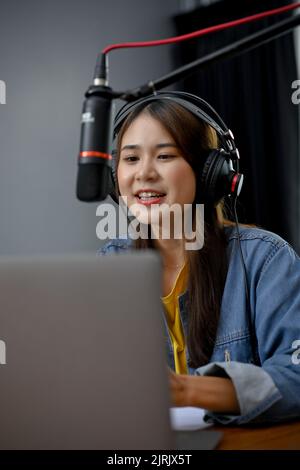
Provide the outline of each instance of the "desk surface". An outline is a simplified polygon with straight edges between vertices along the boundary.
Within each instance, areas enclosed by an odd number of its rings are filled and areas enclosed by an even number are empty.
[[[221,431],[223,433],[223,437],[216,450],[269,450],[283,450],[300,450],[300,421],[287,423],[269,426],[229,427],[214,426],[212,429]]]

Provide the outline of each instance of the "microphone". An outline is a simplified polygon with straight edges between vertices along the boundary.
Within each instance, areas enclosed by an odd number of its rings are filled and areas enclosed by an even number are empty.
[[[81,130],[80,147],[78,163],[77,187],[76,193],[79,200],[85,202],[102,201],[109,195],[113,188],[113,182],[111,172],[111,150],[113,129],[114,107],[112,91],[110,87],[103,85],[91,85],[86,93],[83,107],[81,123]]]

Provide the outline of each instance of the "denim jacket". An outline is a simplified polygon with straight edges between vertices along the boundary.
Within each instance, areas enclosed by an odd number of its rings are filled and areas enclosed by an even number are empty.
[[[244,424],[250,422],[275,422],[300,417],[300,259],[288,243],[277,235],[261,229],[240,227],[240,241],[246,267],[252,329],[250,333],[247,309],[247,300],[243,269],[238,245],[236,229],[232,227],[225,227],[229,265],[222,300],[217,336],[213,353],[208,364],[195,369],[189,368],[189,374],[212,376],[229,377],[234,385],[240,407],[240,415],[229,415],[207,411],[205,417],[207,421],[225,424]],[[131,248],[132,240],[119,238],[108,242],[99,250],[99,254],[123,252]],[[187,291],[179,297],[180,312],[185,338],[187,334],[188,314],[186,306]],[[168,363],[174,370],[174,359],[172,346],[164,315],[164,321]],[[251,344],[251,332],[255,335],[254,342],[256,346],[254,353]],[[187,350],[187,362],[190,355]]]

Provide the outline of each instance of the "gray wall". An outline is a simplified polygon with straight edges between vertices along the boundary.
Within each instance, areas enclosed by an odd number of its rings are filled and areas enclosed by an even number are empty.
[[[97,52],[108,44],[127,41],[156,39],[173,35],[171,16],[178,12],[179,1],[174,0],[33,0],[0,0],[0,80],[6,81],[6,104],[0,104],[0,254],[22,254],[85,251],[94,251],[101,243],[96,237],[96,204],[85,204],[76,200],[75,193],[80,127],[80,116],[85,91],[91,83]],[[110,55],[110,85],[115,89],[126,89],[136,86],[172,70],[169,46],[145,50],[113,51]]]

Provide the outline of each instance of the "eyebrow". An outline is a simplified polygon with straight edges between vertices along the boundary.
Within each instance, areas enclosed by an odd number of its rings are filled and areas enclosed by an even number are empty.
[[[157,149],[169,147],[178,148],[178,147],[176,144],[172,143],[160,143],[156,145],[155,148],[157,148]],[[129,150],[140,149],[141,147],[140,145],[136,145],[132,144],[130,145],[126,145],[123,147],[122,147],[121,151],[125,150]]]

